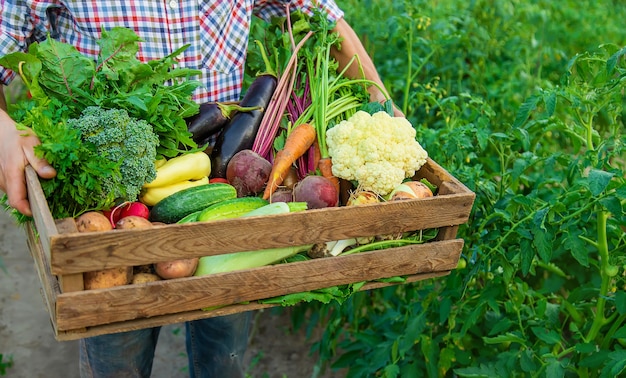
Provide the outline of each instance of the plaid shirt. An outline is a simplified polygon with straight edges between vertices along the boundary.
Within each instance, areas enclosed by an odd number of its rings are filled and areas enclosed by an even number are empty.
[[[194,93],[194,98],[197,102],[238,100],[241,89],[251,18],[253,14],[267,20],[273,16],[283,16],[285,11],[285,3],[290,3],[290,9],[300,9],[310,15],[316,6],[322,7],[328,14],[330,20],[336,20],[344,15],[333,0],[262,0],[256,1],[216,0],[212,1],[196,0],[123,0],[107,1],[49,0],[0,0],[0,56],[16,51],[26,51],[30,42],[44,40],[49,32],[52,37],[75,46],[80,52],[95,59],[98,53],[97,40],[103,28],[107,30],[115,26],[123,26],[134,30],[143,40],[139,47],[138,58],[143,61],[162,58],[185,44],[191,44],[178,58],[180,66],[202,70],[202,75],[193,79],[201,81],[203,86]],[[14,72],[0,66],[0,80],[7,85],[15,76]]]

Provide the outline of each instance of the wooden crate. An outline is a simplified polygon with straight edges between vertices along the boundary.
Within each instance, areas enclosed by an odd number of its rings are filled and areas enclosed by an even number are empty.
[[[456,238],[458,226],[467,221],[476,195],[434,161],[430,160],[414,177],[427,179],[438,187],[438,195],[425,199],[400,201],[352,207],[339,207],[260,217],[222,220],[205,223],[174,224],[147,229],[117,230],[95,233],[77,233],[73,219],[53,220],[36,174],[31,168],[27,170],[28,194],[34,214],[34,224],[27,225],[27,239],[42,285],[42,292],[57,340],[70,340],[270,307],[256,301],[282,295],[365,281],[363,291],[389,285],[376,280],[398,276],[408,276],[406,283],[446,275],[457,266],[464,240]],[[83,272],[122,266],[136,266],[177,259],[328,241],[427,229],[438,229],[436,239],[427,243],[383,250],[283,264],[199,277],[194,277],[123,286],[107,289],[83,290]],[[210,311],[202,309],[220,307]]]

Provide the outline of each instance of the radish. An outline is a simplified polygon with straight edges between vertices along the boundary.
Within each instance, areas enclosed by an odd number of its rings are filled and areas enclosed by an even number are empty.
[[[338,205],[338,192],[331,180],[322,176],[314,175],[309,175],[304,178],[294,186],[292,194],[294,201],[302,202],[306,202],[308,206],[308,209],[316,209],[320,208],[333,207]]]
[[[114,229],[118,221],[123,218],[129,216],[136,216],[144,218],[149,220],[149,211],[148,207],[144,204],[140,202],[124,202],[107,211],[103,212],[107,217]]]

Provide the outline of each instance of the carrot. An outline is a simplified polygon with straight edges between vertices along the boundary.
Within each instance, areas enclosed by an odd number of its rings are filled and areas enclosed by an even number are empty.
[[[312,145],[316,138],[316,130],[310,123],[303,123],[298,125],[290,132],[285,141],[284,148],[277,153],[274,159],[268,183],[263,194],[263,199],[268,199],[283,181],[294,162],[306,152]]]
[[[337,190],[337,193],[340,193],[340,185],[339,180],[332,172],[332,158],[328,157],[324,158],[320,158],[318,162],[318,166],[321,176],[325,177],[331,181]]]

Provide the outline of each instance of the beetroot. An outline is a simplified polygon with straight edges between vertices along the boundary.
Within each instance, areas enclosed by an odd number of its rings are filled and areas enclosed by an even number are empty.
[[[271,195],[270,200],[271,203],[278,202],[292,202],[293,200],[292,190],[285,188],[279,188]]]
[[[230,160],[227,166],[226,173],[226,178],[231,185],[236,188],[238,197],[242,197],[259,193],[263,190],[268,180],[273,165],[266,159],[262,157],[257,153],[249,149],[245,149],[236,153]]]
[[[293,187],[293,200],[299,202],[306,202],[308,206],[308,209],[313,209],[338,206],[338,193],[332,181],[324,177],[316,175],[308,175]]]

